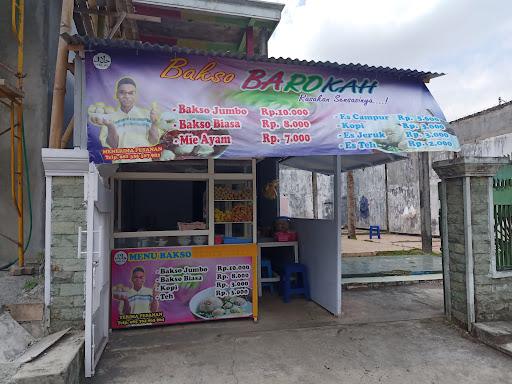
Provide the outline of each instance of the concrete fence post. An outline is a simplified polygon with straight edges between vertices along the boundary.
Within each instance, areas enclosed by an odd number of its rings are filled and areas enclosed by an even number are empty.
[[[54,332],[70,327],[83,330],[84,322],[85,298],[85,272],[86,264],[79,243],[85,244],[85,238],[81,241],[81,229],[85,230],[87,226],[86,217],[86,206],[87,188],[86,177],[89,167],[89,159],[87,150],[71,149],[51,149],[43,148],[42,153],[43,163],[46,177],[45,244],[45,325],[47,332]]]
[[[501,166],[509,164],[509,160],[505,158],[486,158],[462,157],[454,159],[435,162],[433,168],[440,178],[439,194],[441,206],[441,232],[445,297],[445,313],[447,318],[471,332],[474,322],[512,319],[512,272],[503,274],[498,272],[494,261],[495,255],[493,203],[493,177]]]

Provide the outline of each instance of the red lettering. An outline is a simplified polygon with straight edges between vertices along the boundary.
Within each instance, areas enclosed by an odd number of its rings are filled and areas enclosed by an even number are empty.
[[[283,82],[284,73],[285,72],[281,71],[276,73],[269,79],[261,85],[261,89],[262,91],[266,90],[272,83],[275,91],[279,91]]]
[[[179,145],[197,145],[199,142],[199,137],[192,135],[188,134],[186,135],[180,135],[179,137],[180,141]]]
[[[265,75],[266,77],[266,72],[260,69],[257,69],[249,71],[249,75],[246,79],[241,86],[241,89],[246,89],[253,90],[257,89],[261,86],[262,82],[261,80]]]

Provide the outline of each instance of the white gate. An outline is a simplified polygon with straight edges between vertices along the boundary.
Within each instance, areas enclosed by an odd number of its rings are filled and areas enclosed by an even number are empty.
[[[96,167],[90,163],[88,176],[86,177],[87,189],[87,230],[85,231],[87,240],[86,263],[85,351],[85,376],[90,377],[94,375],[96,366],[108,340],[109,329],[110,277],[110,251],[111,215],[113,204],[113,193],[105,187]],[[83,234],[79,233],[79,243]]]

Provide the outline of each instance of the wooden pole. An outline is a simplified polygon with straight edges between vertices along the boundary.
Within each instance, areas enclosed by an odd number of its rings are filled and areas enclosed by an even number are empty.
[[[429,254],[432,253],[432,236],[431,217],[430,194],[429,162],[429,152],[423,152],[419,154],[418,164],[419,166],[419,181],[420,203],[421,230],[422,246],[422,251]]]
[[[51,148],[60,148],[63,125],[64,113],[64,102],[66,86],[66,81],[68,58],[67,42],[60,36],[58,47],[53,92],[49,146]],[[71,33],[71,24],[74,4],[73,0],[63,0],[62,3],[60,34],[67,33]]]
[[[246,35],[245,33],[246,39],[246,52],[247,56],[253,56],[254,54],[254,36],[253,27],[249,25],[246,29]]]
[[[348,235],[349,239],[357,239],[356,235],[355,212],[356,206],[354,188],[354,180],[352,171],[347,171],[347,196],[348,226]]]
[[[73,115],[62,137],[60,145],[60,149],[61,148],[65,149],[73,133],[74,127],[74,117]]]
[[[268,32],[267,30],[264,26],[260,31],[260,46],[259,53],[261,56],[268,57],[268,42],[267,44],[268,38]]]

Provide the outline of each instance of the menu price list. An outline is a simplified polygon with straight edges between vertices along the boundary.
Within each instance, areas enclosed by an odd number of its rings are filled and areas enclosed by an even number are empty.
[[[377,149],[382,146],[394,146],[403,151],[419,150],[424,148],[439,149],[448,149],[457,147],[456,137],[446,131],[447,128],[444,121],[436,117],[431,116],[398,114],[394,115],[366,115],[342,113],[338,115],[340,121],[338,125],[342,132],[337,134],[337,138],[342,140],[338,147],[344,150],[354,150]]]
[[[310,133],[302,132],[311,128],[311,123],[308,119],[310,112],[307,108],[274,108],[262,107],[259,109],[260,119],[260,126],[263,131],[261,134],[261,143],[269,145],[295,145],[311,143],[313,139]]]
[[[250,294],[251,265],[247,264],[240,264],[236,265],[217,265],[216,267],[215,296],[221,298],[232,296],[245,296]]]

